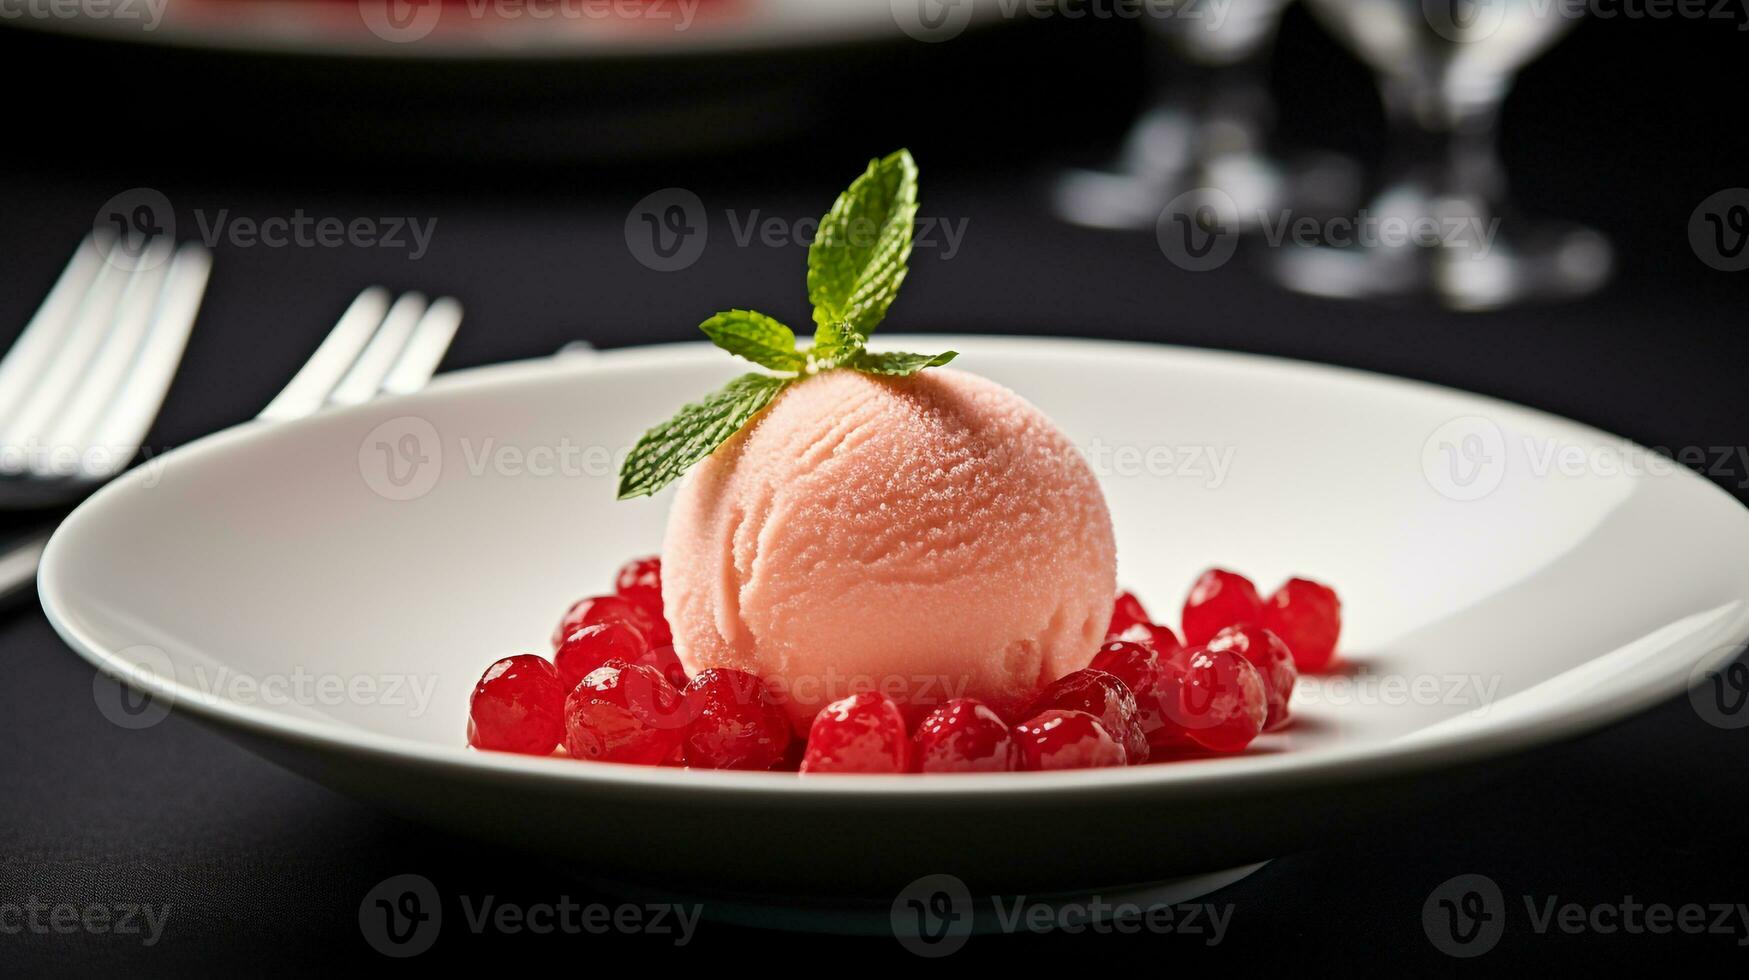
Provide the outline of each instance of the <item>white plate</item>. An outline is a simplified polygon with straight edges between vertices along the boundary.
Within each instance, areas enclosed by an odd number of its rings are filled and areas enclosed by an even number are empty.
[[[937,11],[927,0],[646,0],[640,5],[611,0],[353,0],[162,0],[129,4],[28,6],[23,14],[0,23],[124,42],[152,43],[232,51],[334,56],[485,59],[654,57],[798,49],[915,37],[949,39],[968,27],[994,19],[1000,8],[990,0],[951,4]]]
[[[42,602],[63,637],[93,663],[321,782],[423,821],[519,846],[606,878],[744,895],[886,899],[921,874],[952,873],[986,892],[1086,890],[1226,869],[1268,858],[1453,788],[1500,757],[1585,732],[1672,696],[1749,635],[1749,513],[1712,485],[1588,427],[1473,395],[1355,372],[1248,356],[1106,342],[904,336],[907,348],[962,350],[959,365],[1013,387],[1056,419],[1100,469],[1118,530],[1120,577],[1168,621],[1197,571],[1214,563],[1249,572],[1265,590],[1296,571],[1336,584],[1345,599],[1345,673],[1306,681],[1296,696],[1297,724],[1237,757],[1115,770],[952,777],[811,777],[630,767],[472,752],[462,744],[467,696],[482,667],[506,651],[546,652],[548,630],[570,599],[605,589],[619,562],[658,547],[668,499],[615,502],[610,462],[644,427],[738,370],[730,357],[694,344],[468,371],[421,393],[278,426],[246,425],[181,448],[107,486],[67,519],[50,544],[40,574]],[[384,445],[401,465],[391,480]]]

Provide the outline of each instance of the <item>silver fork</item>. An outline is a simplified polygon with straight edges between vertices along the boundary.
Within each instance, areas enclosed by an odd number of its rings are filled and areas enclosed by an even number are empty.
[[[156,416],[181,359],[207,283],[211,262],[206,250],[192,243],[175,249],[162,238],[125,250],[122,241],[91,235],[82,241],[59,279],[0,364],[0,508],[47,506],[76,499],[126,467]]]
[[[463,309],[454,298],[444,297],[428,302],[421,294],[409,292],[391,301],[389,292],[379,286],[361,291],[304,366],[256,418],[263,422],[283,421],[309,415],[326,407],[356,404],[383,394],[406,393],[420,389],[435,372],[460,323]],[[30,584],[52,527],[0,553],[0,600],[9,597]]]

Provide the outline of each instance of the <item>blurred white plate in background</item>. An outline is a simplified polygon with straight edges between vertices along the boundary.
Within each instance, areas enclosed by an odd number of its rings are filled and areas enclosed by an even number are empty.
[[[404,58],[611,58],[744,52],[902,39],[947,40],[1001,9],[994,0],[548,0],[121,0],[108,4],[24,4],[19,14],[0,23],[107,39],[237,51]]]

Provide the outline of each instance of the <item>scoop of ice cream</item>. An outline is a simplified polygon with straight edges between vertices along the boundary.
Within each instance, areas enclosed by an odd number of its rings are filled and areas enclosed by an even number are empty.
[[[766,679],[804,732],[820,707],[860,690],[879,690],[916,712],[953,696],[976,697],[1008,716],[1020,710],[1052,679],[1087,665],[1105,632],[1115,592],[1115,546],[1109,513],[1096,479],[1076,449],[1040,411],[1007,389],[972,374],[937,368],[905,378],[880,378],[846,370],[825,372],[788,388],[761,416],[697,465],[682,486],[670,516],[663,553],[663,597],[678,654],[690,673],[712,666],[748,671]]]

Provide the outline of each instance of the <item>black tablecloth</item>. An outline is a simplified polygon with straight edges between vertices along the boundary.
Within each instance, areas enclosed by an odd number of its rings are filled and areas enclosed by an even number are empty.
[[[216,246],[216,272],[183,368],[150,440],[160,450],[249,417],[277,390],[360,286],[375,282],[461,296],[469,311],[447,369],[543,354],[578,338],[604,347],[688,338],[704,312],[744,304],[804,322],[801,246],[739,246],[723,224],[692,268],[668,275],[638,264],[622,229],[632,203],[660,187],[690,187],[711,210],[795,218],[816,214],[866,157],[906,141],[924,166],[924,212],[966,219],[964,244],[950,260],[921,252],[888,329],[1086,335],[1265,352],[1422,378],[1537,406],[1661,447],[1742,447],[1748,408],[1742,276],[1707,268],[1687,245],[1688,216],[1707,195],[1743,182],[1744,110],[1714,100],[1742,92],[1741,38],[1727,22],[1594,20],[1525,73],[1504,117],[1503,153],[1521,204],[1600,227],[1619,245],[1619,271],[1604,294],[1581,303],[1476,316],[1308,300],[1267,285],[1251,246],[1221,270],[1191,275],[1165,262],[1150,235],[1081,230],[1052,220],[1042,205],[1051,167],[1112,144],[1142,91],[1137,43],[1117,26],[1053,36],[1018,65],[985,43],[972,67],[912,48],[857,53],[888,70],[848,79],[828,74],[834,108],[805,131],[755,149],[719,149],[659,160],[479,166],[445,148],[407,159],[348,156],[344,139],[231,139],[225,125],[154,141],[143,122],[192,112],[145,77],[110,71],[129,56],[0,36],[9,91],[33,93],[0,163],[0,342],[23,323],[103,201],[131,187],[156,187],[174,204],[185,237],[198,235],[195,214],[435,218],[429,249]],[[180,715],[140,732],[110,725],[92,704],[92,670],[63,646],[33,606],[0,619],[0,973],[307,971],[337,965],[386,965],[359,932],[359,901],[388,875],[420,873],[449,897],[494,895],[517,904],[596,900],[582,884],[548,875],[538,861],[401,822],[285,772]],[[1709,956],[1740,963],[1749,923],[1717,936],[1535,932],[1517,898],[1583,903],[1732,903],[1747,900],[1741,842],[1749,736],[1709,725],[1681,700],[1594,735],[1503,767],[1491,784],[1432,813],[1402,812],[1361,836],[1284,856],[1210,899],[1234,910],[1222,943],[1187,936],[1054,934],[974,937],[954,963],[1001,957],[1047,970],[1372,967],[1455,969],[1423,933],[1422,905],[1438,884],[1466,872],[1493,878],[1517,909],[1482,968],[1583,960],[1617,968]],[[1275,65],[1284,141],[1378,158],[1379,116],[1365,75],[1298,12],[1291,12]],[[610,970],[680,963],[664,937],[476,934],[448,927],[419,967],[471,958],[504,969]],[[912,962],[893,939],[791,935],[704,923],[684,952],[700,965],[738,962],[753,970],[835,971],[843,963]],[[169,906],[160,937],[8,928],[31,906]],[[208,116],[287,120],[287,132],[323,134],[321,109],[255,104],[216,85],[202,94]],[[1735,455],[1706,475],[1748,501],[1749,468]],[[882,84],[904,85],[912,114],[876,111]]]

